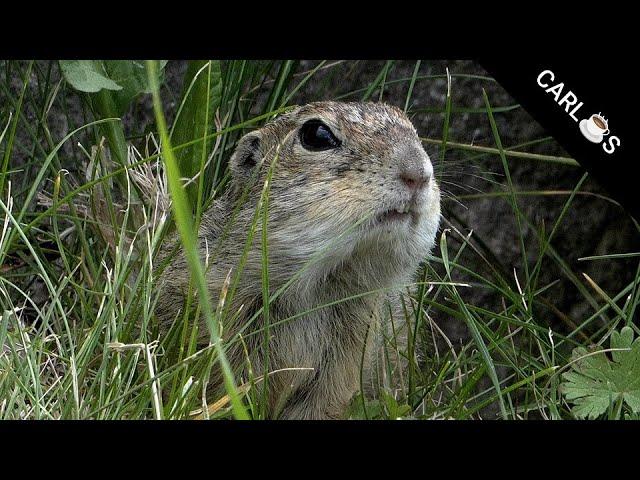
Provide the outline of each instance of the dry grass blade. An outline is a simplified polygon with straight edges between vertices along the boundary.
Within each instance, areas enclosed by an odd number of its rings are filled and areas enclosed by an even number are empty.
[[[219,411],[230,403],[231,397],[227,394],[222,397],[207,407],[208,417]],[[243,384],[238,387],[238,392],[243,395],[247,394],[251,388],[252,384],[258,384],[264,380],[265,376],[261,375],[255,379],[253,383],[249,382]],[[315,370],[312,368],[297,367],[295,368],[286,368],[274,370],[268,373],[268,377],[281,372],[292,371],[310,371]],[[204,420],[206,417],[201,408],[193,411],[189,414],[192,420]]]

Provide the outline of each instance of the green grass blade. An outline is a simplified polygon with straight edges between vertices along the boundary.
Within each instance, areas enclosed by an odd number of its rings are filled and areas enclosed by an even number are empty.
[[[230,366],[226,357],[219,334],[218,323],[212,308],[202,266],[196,245],[196,237],[194,231],[194,227],[188,200],[182,186],[179,168],[172,150],[160,99],[156,71],[157,67],[155,61],[147,61],[147,68],[149,75],[149,81],[152,91],[155,115],[163,149],[163,155],[171,194],[173,201],[173,209],[177,226],[191,273],[197,287],[201,307],[209,329],[211,338],[210,342],[214,344],[218,362],[220,363],[226,389],[231,398],[235,416],[239,419],[245,419],[249,418],[239,396]]]

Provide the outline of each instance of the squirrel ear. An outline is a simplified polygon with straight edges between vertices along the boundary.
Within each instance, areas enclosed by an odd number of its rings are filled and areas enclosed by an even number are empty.
[[[244,181],[248,179],[254,168],[262,161],[261,148],[261,136],[260,132],[256,131],[244,135],[240,140],[231,158],[229,163],[232,175],[240,181]]]

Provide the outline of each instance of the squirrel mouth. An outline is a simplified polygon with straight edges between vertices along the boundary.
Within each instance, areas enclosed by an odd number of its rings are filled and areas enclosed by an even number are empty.
[[[382,211],[375,217],[376,223],[381,224],[387,224],[391,223],[404,222],[408,220],[416,220],[418,215],[417,212],[413,211],[409,206],[403,207],[398,207]]]

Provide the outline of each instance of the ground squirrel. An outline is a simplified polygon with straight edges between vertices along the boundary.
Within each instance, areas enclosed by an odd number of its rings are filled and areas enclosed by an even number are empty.
[[[243,329],[243,342],[232,342],[227,354],[238,380],[246,380],[249,363],[255,376],[262,375],[266,358],[268,372],[286,369],[269,376],[268,411],[269,418],[298,419],[342,418],[351,399],[358,390],[362,359],[368,362],[372,334],[394,287],[412,282],[419,266],[432,248],[440,219],[440,194],[431,163],[409,118],[398,108],[380,103],[317,102],[296,108],[241,138],[229,162],[231,176],[230,185],[205,214],[199,228],[199,245],[214,306],[218,301],[230,268],[233,276],[238,266],[269,170],[272,169],[268,200],[268,276],[271,295],[297,274],[294,281],[272,303],[269,311],[270,339],[265,356],[264,334],[246,335],[263,327],[263,315],[258,315],[247,329],[247,321],[263,306],[262,245],[260,220],[232,299],[227,299],[228,323],[222,324],[226,341]],[[183,307],[190,273],[180,250],[161,273],[162,292],[155,310],[161,324],[170,325]],[[275,323],[308,310],[312,311],[285,323]],[[176,246],[175,242],[167,241],[161,256]],[[213,382],[221,385],[221,379],[214,371]],[[208,333],[203,325],[203,340],[208,342]],[[285,370],[294,367],[308,370]],[[377,289],[377,293],[361,295]]]

